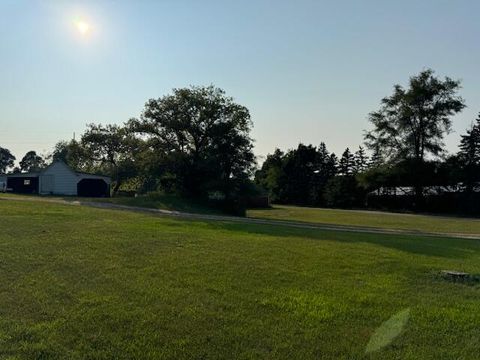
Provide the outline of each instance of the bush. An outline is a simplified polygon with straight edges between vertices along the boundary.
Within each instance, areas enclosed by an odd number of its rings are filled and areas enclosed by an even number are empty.
[[[330,207],[349,208],[356,206],[362,206],[363,192],[358,185],[358,184],[354,176],[337,176],[330,179],[327,184],[325,189],[324,196],[325,204]]]

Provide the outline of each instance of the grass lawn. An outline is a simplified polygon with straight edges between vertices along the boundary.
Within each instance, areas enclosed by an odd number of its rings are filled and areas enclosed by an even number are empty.
[[[480,273],[480,241],[412,236],[359,234],[216,222],[199,222],[157,217],[142,214],[39,202],[0,200],[0,359],[477,359],[480,352],[480,286],[447,282],[437,275],[441,269],[454,269]],[[381,344],[382,333],[399,333],[388,346],[378,349],[370,341],[372,334]],[[366,353],[367,347],[376,351]]]
[[[175,195],[153,194],[150,194],[137,197],[124,197],[102,198],[93,198],[88,200],[95,201],[106,202],[123,205],[159,209],[179,211],[191,213],[210,214],[223,214],[219,209],[215,209],[204,202],[179,197]],[[77,200],[86,200],[81,198],[77,198]]]
[[[247,216],[254,218],[258,218],[295,221],[315,223],[358,226],[373,227],[392,229],[414,230],[418,231],[448,233],[480,234],[480,219],[472,219],[456,217],[434,216],[382,212],[358,210],[345,210],[303,207],[275,205],[271,209],[251,210],[247,211]]]
[[[169,195],[158,193],[151,193],[147,195],[143,195],[136,197],[130,197],[122,196],[107,198],[94,198],[70,196],[47,195],[25,194],[0,193],[0,201],[2,198],[9,199],[19,199],[23,200],[27,199],[40,200],[64,200],[68,202],[80,201],[81,202],[103,202],[128,206],[177,211],[202,214],[212,214],[225,215],[222,211],[211,206],[204,202],[197,200],[184,198],[174,195]]]

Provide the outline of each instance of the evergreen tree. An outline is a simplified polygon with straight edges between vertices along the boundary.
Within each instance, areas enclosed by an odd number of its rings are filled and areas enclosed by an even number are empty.
[[[461,135],[460,150],[458,156],[462,165],[462,175],[466,188],[467,192],[472,191],[474,183],[480,180],[480,113],[475,124],[472,125],[471,129],[467,130],[466,135]]]
[[[354,161],[355,163],[354,168],[354,172],[355,174],[360,173],[362,173],[367,170],[368,164],[368,157],[363,147],[359,145],[359,149],[355,152],[354,157]]]
[[[461,149],[459,154],[464,163],[468,165],[472,164],[473,165],[480,163],[480,113],[475,124],[471,125],[471,129],[467,130],[467,135],[461,135],[460,149]]]
[[[369,169],[373,169],[377,168],[382,165],[384,161],[378,146],[377,146],[373,148],[373,153],[368,163],[368,167]]]
[[[354,173],[355,163],[354,155],[350,152],[349,148],[346,148],[339,162],[339,173],[342,175],[348,176],[353,174]]]
[[[331,178],[335,176],[336,172],[336,157],[334,153],[330,154],[327,149],[325,143],[321,142],[319,146],[317,152],[317,160],[315,166],[314,175],[312,179],[311,190],[311,194],[310,196],[312,205],[324,205],[324,193],[326,185]]]

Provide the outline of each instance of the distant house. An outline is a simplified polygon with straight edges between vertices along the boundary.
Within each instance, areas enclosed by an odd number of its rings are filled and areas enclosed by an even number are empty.
[[[16,193],[32,193],[46,195],[63,195],[74,196],[97,197],[106,197],[110,196],[110,187],[111,181],[110,177],[79,172],[75,172],[63,162],[58,160],[39,172],[21,173],[0,175],[0,177],[6,179],[7,187],[8,191]]]

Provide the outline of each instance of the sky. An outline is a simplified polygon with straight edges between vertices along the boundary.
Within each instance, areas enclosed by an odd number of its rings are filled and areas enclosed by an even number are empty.
[[[439,76],[463,80],[461,93],[468,107],[453,119],[453,133],[446,138],[447,150],[457,152],[459,138],[480,113],[480,0],[448,0],[396,1],[380,0],[292,1],[273,0],[213,1],[207,0],[77,1],[0,0],[0,146],[10,149],[19,161],[29,149],[45,154],[51,151],[55,143],[82,134],[87,123],[121,123],[140,115],[146,101],[169,93],[172,88],[214,84],[251,111],[256,154],[262,157],[277,148],[286,149],[296,147],[299,142],[317,145],[323,141],[331,151],[341,154],[345,148],[356,149],[363,142],[363,131],[369,128],[367,114],[379,108],[381,98],[391,94],[394,84],[406,85],[410,77],[427,68],[433,68]],[[78,28],[79,21],[88,24],[88,31],[83,35]]]

